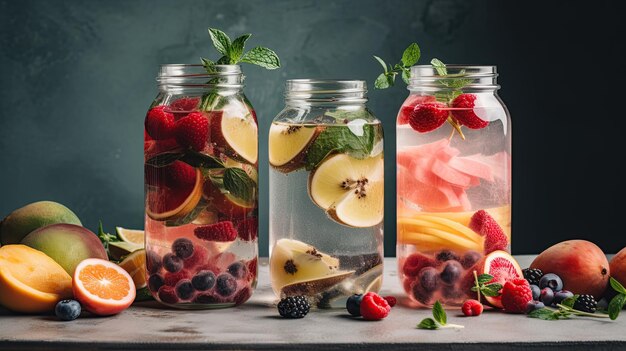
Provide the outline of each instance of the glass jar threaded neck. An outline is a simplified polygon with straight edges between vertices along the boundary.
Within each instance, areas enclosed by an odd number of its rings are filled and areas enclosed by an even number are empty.
[[[411,75],[409,81],[408,90],[413,91],[432,92],[446,90],[458,90],[479,92],[480,91],[495,91],[501,87],[497,84],[497,78],[498,74],[495,66],[463,65],[451,64],[444,67],[446,72],[442,72],[436,68],[430,65],[420,65],[412,66],[410,71]]]
[[[342,80],[308,79],[294,79],[286,81],[285,100],[287,105],[364,105],[367,101],[367,85],[365,81],[361,80]]]
[[[203,65],[195,64],[165,64],[160,66],[157,82],[160,90],[168,91],[211,90],[215,89],[222,90],[241,90],[243,87],[244,76],[239,65],[215,65],[210,73]]]

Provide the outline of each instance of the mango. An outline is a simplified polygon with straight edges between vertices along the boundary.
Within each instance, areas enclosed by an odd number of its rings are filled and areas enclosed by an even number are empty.
[[[626,247],[621,250],[611,259],[610,264],[610,272],[611,276],[621,283],[622,285],[626,286]]]
[[[36,230],[26,236],[21,243],[28,246],[41,251],[50,257],[60,265],[68,274],[73,275],[76,266],[83,260],[89,258],[98,258],[107,260],[108,258],[104,247],[96,234],[85,228],[77,225],[69,224],[53,224]]]
[[[0,223],[0,242],[2,245],[17,244],[28,234],[37,229],[51,224],[62,223],[66,223],[78,225],[83,225],[78,217],[68,208],[58,203],[50,201],[40,201],[25,206],[14,211],[6,217]]]
[[[0,248],[0,304],[13,311],[27,313],[40,313],[53,311],[57,302],[63,299],[72,298],[72,278],[59,264],[42,252],[23,245],[7,245]]]

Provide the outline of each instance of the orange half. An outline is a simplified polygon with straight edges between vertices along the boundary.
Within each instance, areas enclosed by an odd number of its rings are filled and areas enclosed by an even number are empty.
[[[134,300],[136,293],[135,285],[130,275],[122,268],[116,264],[105,260],[92,258],[82,261],[76,268],[73,279],[73,289],[74,295],[87,311],[99,315],[110,315],[119,313],[130,306]]]

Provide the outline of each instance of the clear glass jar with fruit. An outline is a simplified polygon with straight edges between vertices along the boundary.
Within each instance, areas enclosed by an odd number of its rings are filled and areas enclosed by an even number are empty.
[[[269,131],[270,193],[270,276],[272,288],[278,297],[306,296],[312,305],[322,308],[344,305],[349,295],[379,290],[382,282],[384,176],[383,135],[381,122],[366,108],[366,82],[353,80],[312,80],[300,79],[287,81],[285,94],[286,106],[274,120]]]
[[[229,307],[245,302],[251,295],[257,281],[257,212],[257,190],[258,130],[255,112],[243,92],[243,76],[239,65],[213,65],[210,70],[200,65],[162,65],[158,76],[159,92],[146,115],[144,149],[145,183],[145,234],[148,286],[155,299],[166,305],[188,309]]]
[[[510,252],[511,230],[511,122],[508,111],[498,95],[496,66],[474,66],[446,65],[435,59],[431,65],[411,66],[410,74],[409,95],[400,109],[397,119],[397,251],[401,283],[408,296],[420,305],[430,306],[437,300],[448,305],[460,305],[466,297],[476,298],[476,293],[471,291],[474,281],[473,270],[479,273],[490,273],[498,278],[498,270],[516,272],[520,268],[496,254],[486,255],[499,250]]]

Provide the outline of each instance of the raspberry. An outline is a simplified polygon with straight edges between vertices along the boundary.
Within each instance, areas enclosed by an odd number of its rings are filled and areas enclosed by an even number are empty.
[[[460,110],[452,110],[452,115],[458,120],[460,124],[464,125],[471,129],[480,129],[484,128],[489,125],[489,122],[483,120],[477,116],[473,109],[475,105],[476,95],[472,94],[462,94],[455,98],[452,103],[452,107],[456,109],[462,109]]]
[[[424,255],[420,253],[413,253],[406,259],[403,265],[402,269],[404,274],[408,276],[417,276],[422,268],[428,267],[432,267],[436,266],[436,261],[431,257]]]
[[[235,305],[239,305],[242,304],[250,298],[252,294],[251,290],[249,287],[245,287],[239,291],[233,298]]]
[[[465,301],[462,306],[462,311],[465,316],[479,316],[483,311],[483,306],[480,302],[476,300],[471,299]]]
[[[396,297],[392,296],[385,296],[384,298],[388,303],[390,307],[394,307],[397,303],[397,301]]]
[[[379,320],[387,317],[391,309],[390,305],[388,303],[384,298],[377,294],[373,292],[369,292],[364,295],[360,306],[360,310],[361,314],[365,320]]]
[[[223,221],[217,223],[198,227],[194,229],[194,234],[197,238],[208,241],[227,242],[234,241],[237,236],[237,232],[234,227],[233,223],[230,221]]]
[[[243,220],[238,223],[237,227],[237,231],[241,240],[247,241],[251,241],[256,239],[258,235],[258,221],[256,217],[248,218]]]
[[[508,239],[499,225],[485,210],[478,210],[471,218],[469,225],[469,227],[481,236],[485,236],[484,249],[484,253],[485,255],[497,250],[506,250],[509,244]]]
[[[175,130],[175,122],[174,115],[165,111],[165,106],[158,106],[149,110],[146,116],[145,123],[145,130],[151,138],[157,140],[168,139],[174,136]]]
[[[416,105],[420,104],[437,102],[435,96],[430,96],[412,95],[407,98],[403,105],[399,114],[398,113],[397,122],[400,125],[409,124],[409,117],[411,113],[414,109]]]
[[[189,271],[185,270],[181,270],[181,271],[174,273],[167,272],[164,276],[164,285],[169,286],[174,286],[180,281],[185,279],[189,279],[193,276],[192,275]]]
[[[408,121],[411,127],[415,130],[422,133],[429,132],[438,128],[445,122],[449,115],[448,110],[445,109],[446,105],[439,103],[429,103],[417,105],[409,115],[409,119]]]
[[[209,256],[209,251],[204,247],[199,245],[194,248],[192,255],[187,258],[183,260],[183,264],[184,268],[189,269],[205,264],[208,260]]]
[[[526,280],[522,278],[518,278],[505,282],[502,292],[501,302],[505,311],[511,313],[525,313],[529,301],[532,301],[532,292],[530,286]]]
[[[205,115],[200,112],[193,112],[184,117],[177,121],[176,120],[175,134],[176,140],[181,146],[191,148],[192,150],[199,151],[203,150],[207,142],[209,134],[209,122]]]

